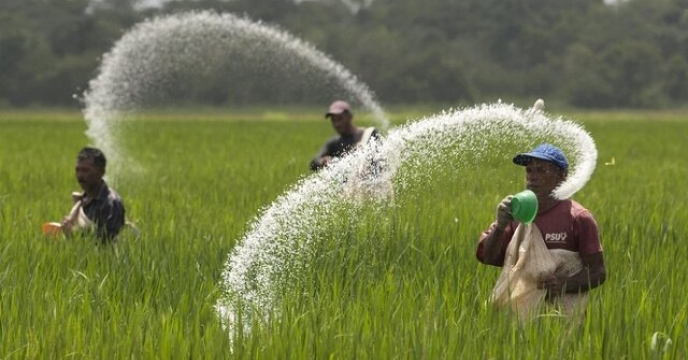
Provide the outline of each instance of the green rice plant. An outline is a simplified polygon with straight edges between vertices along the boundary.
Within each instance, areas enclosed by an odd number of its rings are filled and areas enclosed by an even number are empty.
[[[287,112],[300,122],[203,112],[192,119],[176,114],[147,114],[145,119],[127,124],[122,139],[128,155],[141,166],[114,168],[108,180],[124,197],[128,217],[142,230],[139,237],[126,232],[115,246],[98,246],[89,238],[51,239],[40,234],[40,223],[60,219],[70,208],[69,192],[79,190],[72,171],[77,150],[90,142],[84,135],[85,126],[77,113],[4,113],[0,124],[0,359],[48,358],[103,359],[159,358],[296,359],[310,358],[403,359],[687,359],[688,304],[685,300],[688,272],[683,268],[688,254],[683,242],[688,229],[688,187],[682,181],[688,174],[685,164],[687,122],[672,115],[653,114],[652,119],[636,115],[579,116],[598,144],[598,166],[588,184],[573,197],[591,210],[599,223],[608,271],[608,282],[592,292],[585,316],[574,322],[548,313],[523,326],[507,314],[494,311],[486,301],[501,269],[480,265],[474,255],[478,237],[493,219],[495,206],[503,196],[523,189],[523,169],[504,159],[487,156],[474,164],[453,163],[422,170],[407,168],[404,173],[417,181],[399,186],[394,206],[345,208],[332,212],[328,227],[316,231],[314,247],[302,257],[298,276],[279,289],[283,299],[266,319],[246,319],[231,336],[220,320],[214,305],[224,294],[219,282],[229,253],[259,214],[298,181],[311,175],[307,163],[332,131],[327,121]],[[520,152],[519,144],[507,140],[501,145]]]

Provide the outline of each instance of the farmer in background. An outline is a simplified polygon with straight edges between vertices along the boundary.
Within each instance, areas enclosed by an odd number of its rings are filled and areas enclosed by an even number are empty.
[[[315,157],[310,163],[311,170],[315,171],[326,167],[334,158],[338,158],[353,150],[358,146],[365,144],[372,138],[379,139],[379,135],[376,129],[372,127],[364,128],[354,125],[353,120],[353,114],[350,106],[346,101],[338,100],[332,103],[325,115],[331,122],[333,127],[338,134],[326,142]]]
[[[93,232],[102,243],[115,241],[117,236],[125,225],[125,208],[120,195],[105,182],[103,178],[106,168],[106,158],[101,150],[90,147],[84,147],[77,155],[75,170],[76,178],[84,193],[73,193],[72,197],[74,202],[73,207],[69,215],[65,217],[61,223],[63,233],[68,236],[77,231]]]
[[[557,299],[568,294],[583,294],[587,302],[587,291],[600,285],[605,281],[606,273],[603,256],[603,252],[598,233],[598,226],[590,211],[575,201],[568,199],[561,200],[554,197],[552,192],[567,178],[569,164],[563,152],[558,148],[549,144],[541,144],[531,152],[517,154],[513,159],[514,163],[525,167],[527,188],[537,195],[538,211],[532,225],[540,240],[540,246],[543,240],[546,247],[541,247],[545,253],[572,253],[579,266],[573,273],[542,276],[534,286],[546,291],[545,302],[556,303]],[[519,257],[517,246],[508,247],[517,229],[521,224],[514,220],[510,207],[512,195],[504,198],[497,207],[496,220],[481,235],[477,249],[477,258],[482,263],[506,268],[505,258],[510,256]],[[557,269],[567,265],[558,262]]]

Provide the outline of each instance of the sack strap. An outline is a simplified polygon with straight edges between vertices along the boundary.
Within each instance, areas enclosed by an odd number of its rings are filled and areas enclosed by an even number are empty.
[[[357,147],[360,147],[365,146],[365,145],[370,139],[375,128],[373,127],[369,127],[365,129],[360,141],[358,142]]]

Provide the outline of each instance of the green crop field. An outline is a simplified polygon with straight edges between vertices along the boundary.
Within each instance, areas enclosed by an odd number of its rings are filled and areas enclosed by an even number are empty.
[[[314,232],[316,246],[295,281],[283,285],[282,298],[268,318],[239,326],[250,331],[229,333],[218,316],[215,305],[223,297],[222,276],[230,252],[260,214],[299,181],[311,175],[307,163],[332,131],[318,110],[293,112],[223,114],[211,112],[152,115],[126,125],[119,140],[136,164],[120,166],[108,179],[124,198],[128,216],[141,230],[140,238],[126,232],[115,246],[97,246],[87,238],[51,239],[40,233],[42,222],[59,220],[70,210],[70,192],[79,190],[73,172],[76,151],[89,143],[81,114],[68,112],[0,112],[0,359],[587,359],[688,359],[688,283],[686,235],[688,231],[688,141],[688,117],[670,113],[574,113],[566,115],[584,126],[596,142],[599,156],[595,174],[574,197],[594,213],[600,228],[608,274],[606,284],[592,291],[585,319],[577,323],[554,316],[542,316],[522,326],[506,313],[496,312],[486,303],[500,269],[479,264],[474,255],[477,238],[492,220],[498,200],[523,188],[523,169],[510,163],[510,158],[490,159],[482,164],[459,164],[448,153],[443,164],[418,171],[417,181],[400,186],[393,207],[360,209],[352,219],[350,211],[333,212],[332,227]],[[391,115],[396,125],[419,116],[409,110]]]

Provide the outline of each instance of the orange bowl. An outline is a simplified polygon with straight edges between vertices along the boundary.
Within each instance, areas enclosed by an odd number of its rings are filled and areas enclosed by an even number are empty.
[[[46,222],[48,223],[44,223],[41,227],[43,234],[56,237],[60,235],[62,232],[62,227],[60,223],[56,222]]]

